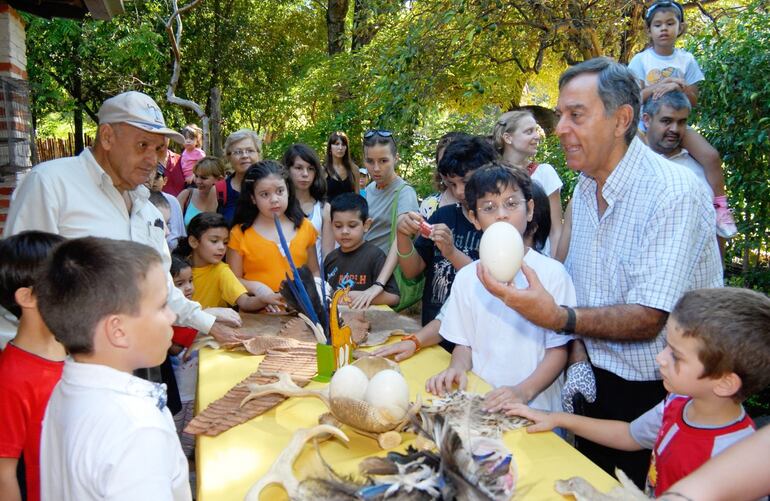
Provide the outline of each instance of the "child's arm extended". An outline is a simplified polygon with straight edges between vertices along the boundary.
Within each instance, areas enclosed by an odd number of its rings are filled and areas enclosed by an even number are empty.
[[[472,262],[471,258],[455,247],[452,230],[445,224],[440,223],[433,226],[431,237],[441,253],[453,266],[457,270]]]
[[[358,291],[350,294],[352,301],[351,308],[367,308],[371,303],[380,304],[397,305],[400,299],[397,295],[394,303],[386,303],[384,294],[393,295],[385,292],[383,287],[375,284],[364,291]],[[391,277],[398,263],[397,246],[395,241],[391,246],[385,261],[376,281],[381,284],[386,284]]]
[[[4,458],[0,458],[0,499],[10,501],[20,501],[22,500],[19,486],[17,478],[17,472],[18,458],[2,457]]]
[[[419,213],[415,212],[410,212],[400,215],[397,226],[396,244],[398,255],[398,262],[404,275],[408,278],[415,278],[425,269],[426,264],[416,251],[412,240],[419,230],[423,219]]]
[[[412,335],[417,339],[417,341],[409,340],[404,340],[383,346],[372,351],[372,356],[391,357],[397,362],[411,357],[418,349],[418,342],[420,349],[437,344],[442,340],[439,332],[442,321],[436,318],[424,326]]]
[[[426,391],[439,396],[451,391],[454,384],[456,384],[459,390],[464,390],[467,385],[467,371],[471,370],[472,366],[472,351],[469,346],[457,345],[453,350],[450,364],[447,369],[428,379],[426,383]]]
[[[531,375],[515,386],[503,386],[490,391],[485,398],[484,408],[491,412],[507,409],[514,403],[526,403],[530,401],[554,382],[564,369],[567,361],[567,352],[566,345],[545,349],[545,355]]]
[[[526,429],[531,433],[551,430],[558,427],[564,428],[577,435],[602,445],[620,450],[629,451],[643,450],[642,446],[634,440],[630,432],[630,424],[623,421],[598,419],[561,412],[546,412],[532,409],[523,404],[513,404],[507,411],[507,415],[517,415],[535,422]]]

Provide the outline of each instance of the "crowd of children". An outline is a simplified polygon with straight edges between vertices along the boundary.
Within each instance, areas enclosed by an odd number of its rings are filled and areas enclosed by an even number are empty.
[[[279,161],[262,159],[262,141],[254,131],[240,130],[226,138],[224,161],[201,150],[201,129],[191,124],[183,128],[184,150],[161,159],[146,184],[173,254],[170,274],[177,289],[212,313],[238,323],[238,311],[282,313],[287,307],[278,290],[289,269],[284,243],[297,267],[305,266],[334,290],[348,287],[353,308],[384,304],[399,309],[421,299],[422,329],[374,352],[400,361],[429,345],[440,344],[452,354],[449,366],[425,382],[426,391],[438,395],[467,387],[467,371],[473,371],[494,387],[485,397],[485,409],[523,416],[533,421],[530,432],[560,428],[595,442],[623,450],[652,449],[648,493],[659,496],[711,458],[755,430],[741,403],[770,382],[770,299],[745,289],[703,289],[685,293],[667,320],[667,347],[656,357],[669,397],[633,422],[603,421],[563,412],[561,388],[572,336],[536,326],[490,293],[477,276],[482,233],[497,221],[512,225],[525,241],[524,268],[512,281],[520,289],[527,288],[531,270],[559,305],[574,306],[577,300],[571,278],[562,264],[569,242],[569,211],[562,217],[561,180],[552,165],[534,162],[542,133],[530,111],[504,112],[486,137],[454,132],[441,137],[436,148],[436,179],[441,189],[418,204],[417,192],[398,174],[398,148],[393,131],[375,128],[363,134],[363,169],[353,163],[348,135],[338,131],[329,135],[323,167],[315,150],[304,144],[292,144]],[[197,354],[191,349],[197,330],[173,325],[160,256],[144,245],[93,238],[71,240],[40,232],[26,232],[0,241],[0,304],[19,318],[18,334],[0,355],[0,499],[155,499],[160,491],[169,499],[189,499],[194,440],[182,430],[193,417],[197,378]],[[652,46],[632,59],[630,68],[641,82],[643,98],[655,100],[670,90],[683,90],[695,105],[701,73],[693,56],[673,45],[684,30],[683,10],[677,2],[657,1],[644,15]],[[715,196],[718,235],[729,238],[736,232],[727,204],[718,155],[699,134],[689,129],[683,143],[701,163]],[[133,370],[157,365],[170,355],[182,409],[172,416],[166,405],[166,388],[131,375]]]

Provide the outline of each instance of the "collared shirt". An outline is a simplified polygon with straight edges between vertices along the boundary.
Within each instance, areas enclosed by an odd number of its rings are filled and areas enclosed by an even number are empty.
[[[600,307],[628,304],[637,304],[669,312],[684,293],[692,289],[723,286],[721,262],[714,232],[715,212],[709,196],[695,177],[652,151],[639,138],[634,138],[626,153],[605,182],[602,194],[608,206],[603,215],[599,216],[597,198],[597,182],[581,173],[573,197],[572,231],[569,254],[565,264],[574,282],[578,307]],[[627,380],[644,381],[660,379],[654,356],[665,346],[665,332],[661,331],[655,339],[647,341],[614,341],[592,338],[584,338],[592,363]]]
[[[90,149],[86,149],[78,156],[59,159],[39,164],[28,173],[15,191],[5,228],[5,235],[14,235],[26,230],[36,230],[59,234],[66,238],[76,238],[89,236],[132,241],[150,246],[160,254],[166,269],[170,269],[170,255],[163,226],[163,216],[149,201],[149,191],[144,185],[126,192],[133,204],[130,213],[122,194],[115,187],[110,177],[96,161]],[[215,320],[213,316],[203,312],[198,304],[187,300],[179,289],[173,286],[173,279],[168,275],[169,307],[177,314],[179,323],[208,333]]]
[[[41,445],[41,499],[59,501],[120,500],[187,501],[191,499],[187,461],[182,451],[171,414],[165,404],[165,386],[152,383],[104,365],[81,363],[69,359],[65,361],[61,380],[52,393],[43,422]]]

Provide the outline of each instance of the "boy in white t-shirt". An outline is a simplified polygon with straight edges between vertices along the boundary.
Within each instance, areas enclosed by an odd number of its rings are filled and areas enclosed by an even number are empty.
[[[683,91],[687,96],[693,108],[697,103],[698,85],[705,77],[693,55],[687,51],[675,47],[676,39],[686,31],[683,7],[679,2],[668,0],[658,0],[649,7],[645,15],[647,30],[652,45],[633,57],[628,66],[631,71],[640,82],[642,87],[642,103],[646,102],[650,99],[656,100],[666,93],[673,91]],[[728,204],[725,191],[725,183],[719,154],[702,135],[692,129],[688,129],[682,138],[682,145],[704,168],[705,175],[714,194],[714,205],[717,215],[717,234],[723,238],[731,238],[736,235],[737,229]],[[646,131],[645,123],[640,122],[640,131]]]
[[[191,499],[187,461],[182,452],[171,415],[166,405],[166,385],[150,382],[131,375],[135,369],[158,366],[164,359],[171,342],[174,314],[168,306],[167,276],[160,255],[150,247],[133,242],[88,237],[65,242],[55,250],[35,286],[41,315],[58,341],[62,343],[71,357],[65,361],[61,379],[52,394],[44,417],[41,441],[41,499],[59,501],[120,500],[187,501]]]
[[[439,395],[451,390],[454,385],[464,390],[467,384],[466,371],[472,370],[495,388],[486,395],[485,407],[491,411],[506,409],[512,404],[528,402],[534,407],[545,410],[561,410],[561,375],[567,360],[566,344],[573,338],[534,325],[487,291],[477,277],[478,260],[459,270],[447,304],[440,331],[442,337],[456,344],[449,367],[426,382],[426,391]],[[476,227],[483,231],[495,222],[504,221],[512,225],[523,235],[533,217],[532,182],[525,170],[507,168],[504,164],[492,163],[476,171],[464,189],[470,218]],[[524,263],[536,271],[544,285],[560,304],[576,305],[574,285],[562,264],[525,247]],[[523,273],[519,271],[513,281],[520,289],[528,285]]]

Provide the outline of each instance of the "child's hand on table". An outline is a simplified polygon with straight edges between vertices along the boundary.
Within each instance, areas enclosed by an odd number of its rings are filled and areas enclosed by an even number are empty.
[[[428,379],[426,383],[426,391],[437,396],[442,396],[451,391],[456,383],[458,390],[464,390],[467,385],[467,377],[466,372],[450,367],[449,368]]]
[[[531,433],[549,431],[559,426],[556,419],[557,414],[533,409],[521,403],[514,403],[506,407],[506,415],[519,416],[533,421],[534,424],[527,427],[527,431]]]
[[[384,289],[378,285],[373,285],[364,291],[351,291],[347,293],[351,301],[349,306],[354,309],[365,309],[369,307],[371,303]]]
[[[398,362],[404,360],[413,356],[416,350],[416,346],[414,342],[410,341],[401,341],[380,347],[372,351],[371,354],[375,356],[386,357],[391,357]]]
[[[286,313],[286,304],[283,297],[278,293],[273,292],[271,290],[268,292],[264,292],[257,296],[260,300],[266,303],[265,310],[268,313]]]
[[[514,404],[526,404],[529,400],[522,390],[517,386],[502,386],[490,391],[486,394],[483,407],[488,412],[495,412],[504,410]]]
[[[216,320],[231,327],[238,328],[242,327],[242,320],[238,312],[237,312],[231,308],[215,307],[207,308],[204,311],[216,317]]]

